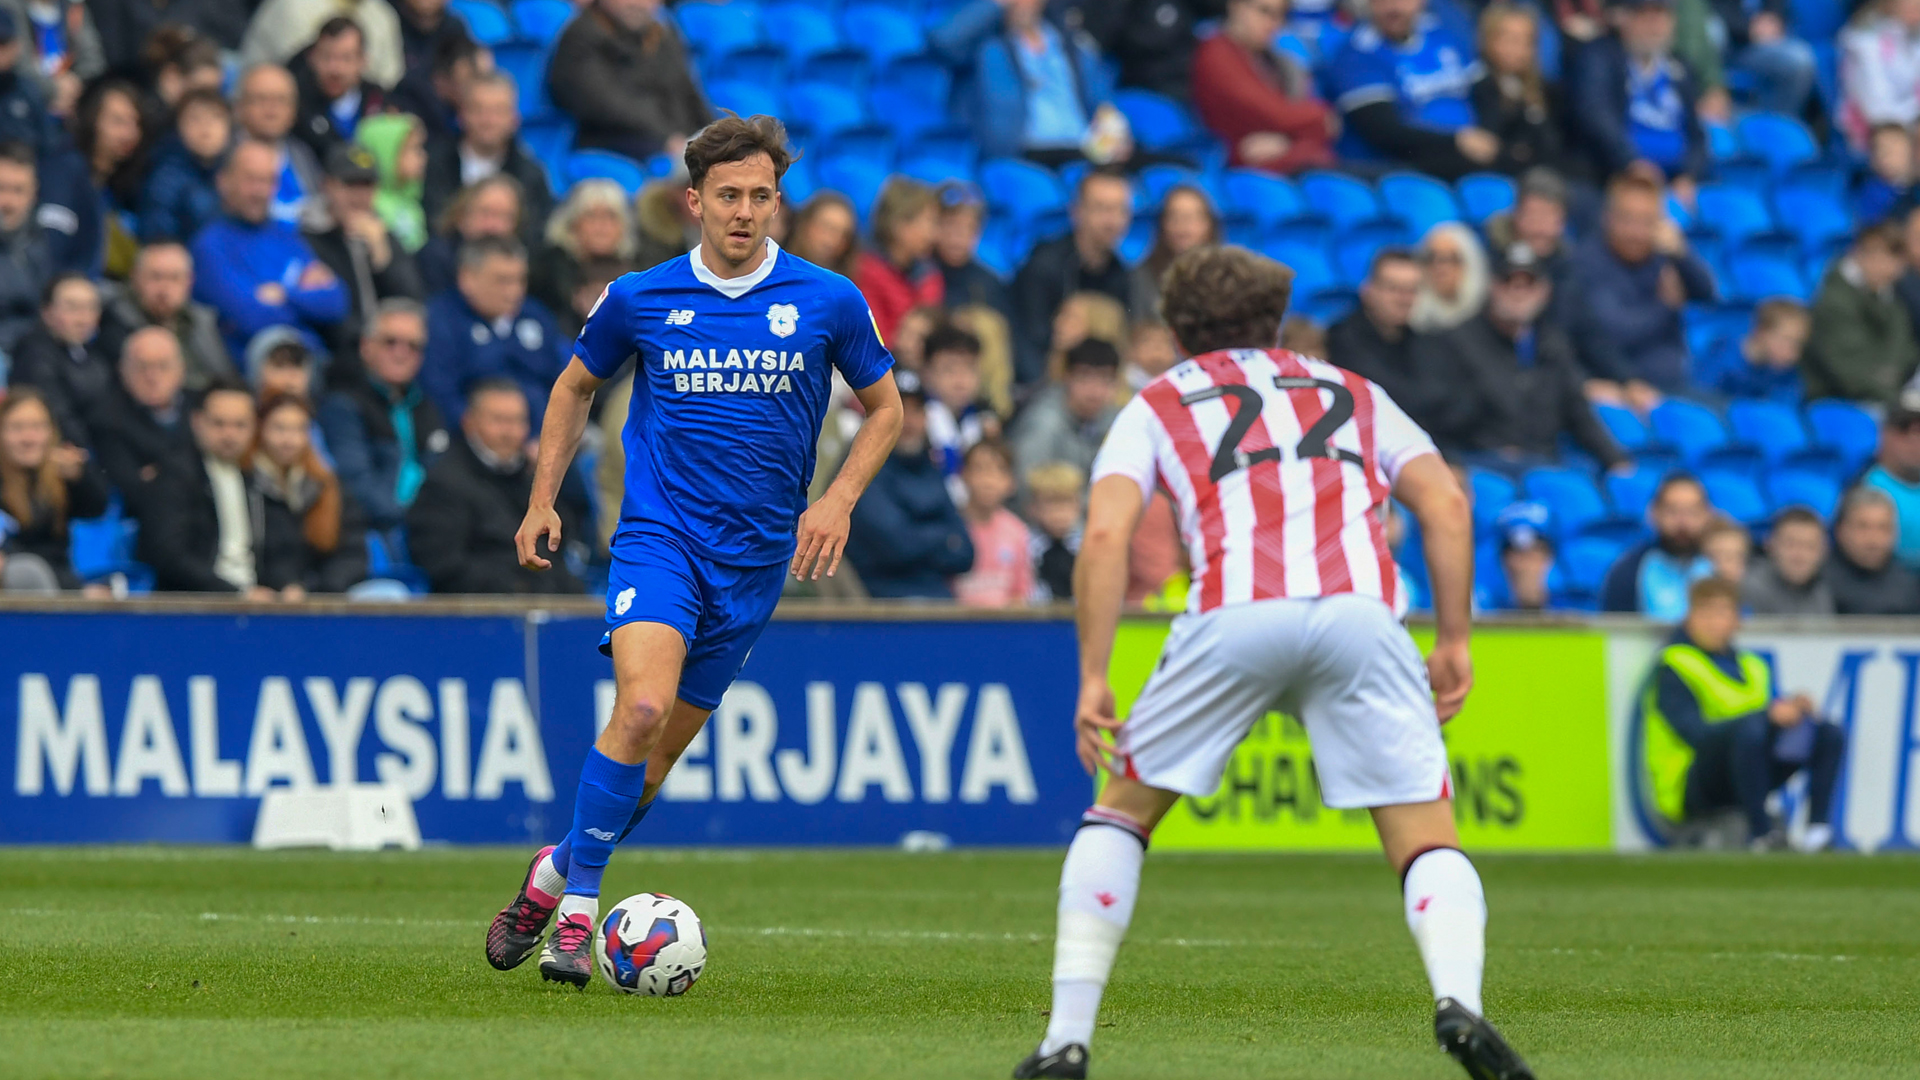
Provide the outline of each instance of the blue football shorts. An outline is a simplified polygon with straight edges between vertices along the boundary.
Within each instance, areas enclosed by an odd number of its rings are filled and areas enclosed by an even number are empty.
[[[614,538],[607,596],[607,630],[599,649],[611,657],[611,630],[632,622],[653,622],[671,626],[682,635],[687,650],[677,696],[698,708],[713,710],[739,673],[772,614],[783,588],[788,562],[756,567],[740,567],[716,563],[700,555],[677,536],[644,524],[622,523]]]

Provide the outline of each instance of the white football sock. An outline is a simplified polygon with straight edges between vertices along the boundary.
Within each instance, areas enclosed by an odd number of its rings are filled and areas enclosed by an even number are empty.
[[[1147,834],[1141,826],[1122,815],[1097,807],[1087,813],[1070,846],[1061,876],[1051,1018],[1040,1052],[1049,1055],[1070,1044],[1090,1044],[1102,994],[1135,905]]]
[[[577,914],[584,914],[589,923],[597,922],[598,910],[598,897],[570,893],[566,893],[562,897],[557,909],[557,920],[563,922]]]
[[[564,896],[567,878],[554,867],[551,851],[541,857],[535,867],[529,883],[531,890],[543,894],[535,898],[543,901]]]
[[[1477,1015],[1482,1012],[1482,988],[1486,910],[1482,884],[1472,863],[1457,849],[1437,848],[1419,855],[1407,869],[1404,885],[1405,917],[1421,954],[1436,1000],[1448,996]]]

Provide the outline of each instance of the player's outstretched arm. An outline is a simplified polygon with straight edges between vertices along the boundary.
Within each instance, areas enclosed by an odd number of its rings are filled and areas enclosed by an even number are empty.
[[[1473,683],[1469,647],[1474,560],[1471,508],[1454,475],[1439,455],[1428,453],[1414,459],[1400,469],[1392,494],[1413,513],[1419,524],[1427,560],[1437,626],[1435,646],[1427,661],[1440,721],[1444,722],[1458,713]]]
[[[1145,505],[1140,483],[1128,475],[1107,475],[1092,486],[1082,544],[1074,568],[1074,593],[1081,662],[1081,689],[1075,717],[1076,751],[1089,773],[1106,763],[1112,750],[1105,734],[1119,727],[1108,671],[1127,584],[1130,542]]]
[[[529,509],[514,539],[521,566],[537,570],[549,569],[552,563],[540,554],[539,541],[545,536],[547,553],[557,552],[562,540],[562,523],[553,506],[562,480],[575,455],[587,421],[593,396],[605,381],[590,373],[578,357],[572,358],[555,383],[544,418]]]
[[[818,579],[823,571],[830,578],[836,573],[850,529],[850,515],[856,502],[892,452],[901,428],[904,408],[891,370],[872,383],[854,392],[866,411],[866,419],[857,433],[838,475],[821,498],[806,510],[799,519],[797,545],[790,569],[794,577]]]

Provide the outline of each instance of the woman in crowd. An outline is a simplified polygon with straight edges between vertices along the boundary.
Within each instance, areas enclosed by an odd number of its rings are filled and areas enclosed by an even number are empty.
[[[616,260],[630,268],[636,247],[633,221],[623,187],[609,179],[588,179],[575,184],[568,196],[549,219],[545,232],[545,242],[531,275],[534,295],[554,313],[571,311],[573,294],[580,282],[585,264]]]
[[[405,250],[417,253],[428,240],[428,229],[422,200],[427,157],[425,124],[418,118],[404,113],[365,117],[355,128],[354,139],[374,156],[378,177],[374,203],[375,212]]]
[[[1419,254],[1426,272],[1410,317],[1410,325],[1418,332],[1429,333],[1454,328],[1477,314],[1484,304],[1488,292],[1489,274],[1486,253],[1470,227],[1458,222],[1442,222],[1429,230],[1419,247]]]
[[[7,520],[0,520],[0,589],[42,592],[83,588],[69,560],[69,524],[73,519],[97,517],[106,511],[109,497],[106,482],[81,449],[64,442],[43,397],[31,387],[15,387],[0,403],[0,507]],[[89,594],[105,594],[103,587],[88,587]]]
[[[130,272],[139,244],[122,224],[123,214],[137,209],[146,172],[145,151],[145,119],[142,112],[140,91],[133,84],[114,77],[92,85],[81,97],[74,118],[74,145],[88,165],[90,181],[98,195],[106,231],[106,269],[107,276],[124,279]]]
[[[1838,124],[1856,153],[1864,155],[1868,150],[1871,129],[1884,123],[1909,127],[1920,120],[1920,0],[1879,0],[1863,4],[1850,24],[1837,37],[1840,59],[1840,101],[1837,114]]]
[[[855,282],[868,302],[876,326],[883,340],[892,334],[902,316],[917,306],[940,306],[944,298],[944,278],[931,260],[938,231],[938,202],[933,187],[909,177],[894,176],[885,183],[873,209],[872,230],[877,250],[862,254],[856,266]]]
[[[1560,126],[1551,92],[1539,64],[1539,18],[1534,9],[1499,0],[1485,8],[1479,22],[1478,45],[1485,72],[1471,90],[1477,125],[1498,137],[1502,149],[1493,167],[1514,176],[1533,166],[1558,163],[1561,155]]]
[[[304,398],[288,395],[270,396],[260,407],[258,437],[248,465],[257,582],[262,587],[278,591],[284,600],[298,600],[313,592],[342,592],[367,577],[368,559],[362,527],[352,519],[339,481],[315,451],[311,443],[312,411]]]
[[[860,255],[858,240],[858,218],[851,201],[837,191],[821,190],[805,201],[794,214],[786,247],[798,257],[852,278]]]
[[[1180,183],[1169,189],[1164,196],[1158,219],[1154,242],[1147,255],[1133,272],[1131,310],[1143,318],[1158,311],[1161,278],[1176,257],[1196,247],[1217,244],[1221,241],[1221,223],[1211,200],[1200,188]]]
[[[521,189],[516,180],[504,174],[496,174],[460,190],[448,204],[436,225],[435,235],[420,249],[417,260],[427,295],[431,297],[452,288],[455,283],[459,248],[464,242],[490,236],[518,238],[523,205]]]

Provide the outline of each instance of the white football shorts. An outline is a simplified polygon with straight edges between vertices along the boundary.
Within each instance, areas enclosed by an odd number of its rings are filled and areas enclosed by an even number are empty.
[[[1393,612],[1378,599],[1350,593],[1314,599],[1273,599],[1225,606],[1203,614],[1176,617],[1158,665],[1117,736],[1121,772],[1148,785],[1197,797],[1215,795],[1234,749],[1263,715],[1276,710],[1299,718],[1309,735],[1323,800],[1329,808],[1349,809],[1431,801],[1450,794],[1447,759],[1423,658]]]

